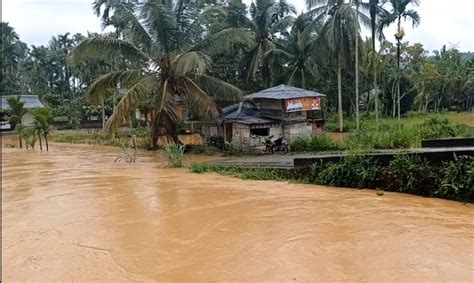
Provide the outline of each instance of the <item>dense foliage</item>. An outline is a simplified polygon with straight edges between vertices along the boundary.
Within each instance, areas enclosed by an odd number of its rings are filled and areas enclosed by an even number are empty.
[[[473,108],[474,86],[474,58],[468,59],[453,46],[429,53],[420,42],[412,44],[404,40],[403,22],[408,19],[416,26],[423,18],[415,11],[419,1],[411,0],[352,1],[336,0],[307,0],[309,10],[296,17],[294,8],[284,0],[257,0],[248,7],[239,0],[231,0],[225,4],[217,4],[212,1],[197,2],[177,1],[129,1],[95,0],[94,12],[101,17],[104,27],[111,27],[113,32],[101,34],[65,34],[54,36],[47,46],[26,46],[9,24],[2,22],[2,95],[36,94],[53,109],[53,114],[75,126],[80,120],[103,116],[109,119],[109,129],[114,130],[125,120],[129,119],[134,107],[154,114],[154,121],[149,121],[155,132],[159,132],[159,125],[171,131],[176,124],[170,111],[174,96],[182,96],[196,112],[211,112],[215,116],[220,114],[210,109],[231,103],[240,92],[234,86],[247,93],[282,83],[303,87],[327,94],[327,112],[332,113],[339,111],[337,128],[342,129],[343,115],[351,117],[363,111],[390,116],[403,115],[409,111],[469,111]],[[398,25],[396,38],[384,37],[383,28],[392,24]],[[373,37],[364,39],[360,36],[361,26],[371,29]],[[381,41],[376,51],[376,37]],[[355,121],[359,129],[358,115]]]

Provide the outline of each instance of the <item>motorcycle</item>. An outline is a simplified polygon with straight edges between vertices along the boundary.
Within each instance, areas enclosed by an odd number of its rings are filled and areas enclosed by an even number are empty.
[[[273,140],[274,135],[271,135],[267,137],[264,142],[265,147],[265,151],[273,154],[275,151],[279,151],[285,153],[287,153],[289,150],[288,146],[288,142],[281,137],[277,139]]]

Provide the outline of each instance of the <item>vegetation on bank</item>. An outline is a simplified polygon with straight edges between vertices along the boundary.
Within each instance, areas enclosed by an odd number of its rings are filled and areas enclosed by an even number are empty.
[[[429,162],[415,155],[399,154],[387,166],[380,165],[370,157],[359,155],[350,156],[339,161],[325,164],[315,164],[309,168],[289,170],[279,169],[230,167],[207,163],[191,164],[190,171],[197,173],[216,172],[223,175],[232,176],[244,179],[259,180],[283,180],[336,187],[363,188],[376,189],[380,191],[386,191],[401,192],[430,197],[435,197],[474,203],[474,158],[466,156],[455,157],[454,161],[439,163]]]
[[[361,130],[351,132],[345,140],[335,140],[330,138],[328,134],[317,135],[309,137],[303,137],[295,139],[290,145],[291,152],[320,151],[349,150],[357,150],[411,148],[420,147],[422,139],[458,137],[474,137],[474,127],[463,124],[452,124],[445,115],[440,116],[432,115],[423,116],[419,115],[415,115],[411,118],[406,118],[407,123],[400,130],[393,119],[380,124],[377,129],[377,125],[364,124]]]

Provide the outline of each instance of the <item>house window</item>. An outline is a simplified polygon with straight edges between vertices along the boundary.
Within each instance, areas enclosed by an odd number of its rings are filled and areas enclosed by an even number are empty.
[[[256,129],[250,129],[250,135],[253,136],[268,136],[269,134],[270,129],[268,128],[260,128]]]

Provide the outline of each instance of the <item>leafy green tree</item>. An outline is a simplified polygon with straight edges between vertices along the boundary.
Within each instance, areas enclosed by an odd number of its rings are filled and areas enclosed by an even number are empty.
[[[217,94],[239,98],[241,91],[231,85],[205,74],[210,64],[209,54],[223,53],[227,49],[231,48],[235,43],[250,44],[249,36],[240,29],[229,28],[202,39],[202,33],[196,33],[196,29],[200,29],[199,16],[193,3],[183,4],[168,1],[160,2],[150,1],[137,6],[137,10],[126,10],[120,15],[128,23],[123,40],[110,35],[102,35],[85,39],[73,51],[73,61],[78,62],[88,58],[98,58],[106,60],[125,60],[140,66],[127,68],[100,76],[88,89],[87,98],[93,105],[99,105],[119,87],[126,89],[126,93],[117,105],[113,113],[107,122],[107,128],[114,133],[148,95],[152,95],[153,108],[152,135],[151,145],[155,145],[159,135],[165,134],[176,138],[177,115],[175,106],[177,97],[181,98],[188,107],[196,109],[203,115],[208,115],[219,111],[213,98]]]
[[[1,22],[1,42],[0,42],[2,58],[2,74],[1,95],[20,95],[26,90],[25,87],[24,78],[19,71],[21,65],[27,56],[28,48],[26,44],[20,41],[19,36],[9,24],[5,22]]]
[[[23,117],[27,112],[26,108],[24,108],[24,102],[22,101],[20,96],[12,96],[7,99],[7,102],[10,108],[8,112],[9,116],[9,123],[15,126],[18,126],[22,124],[22,119]],[[22,147],[22,137],[23,136],[19,135],[19,143],[21,149]]]

